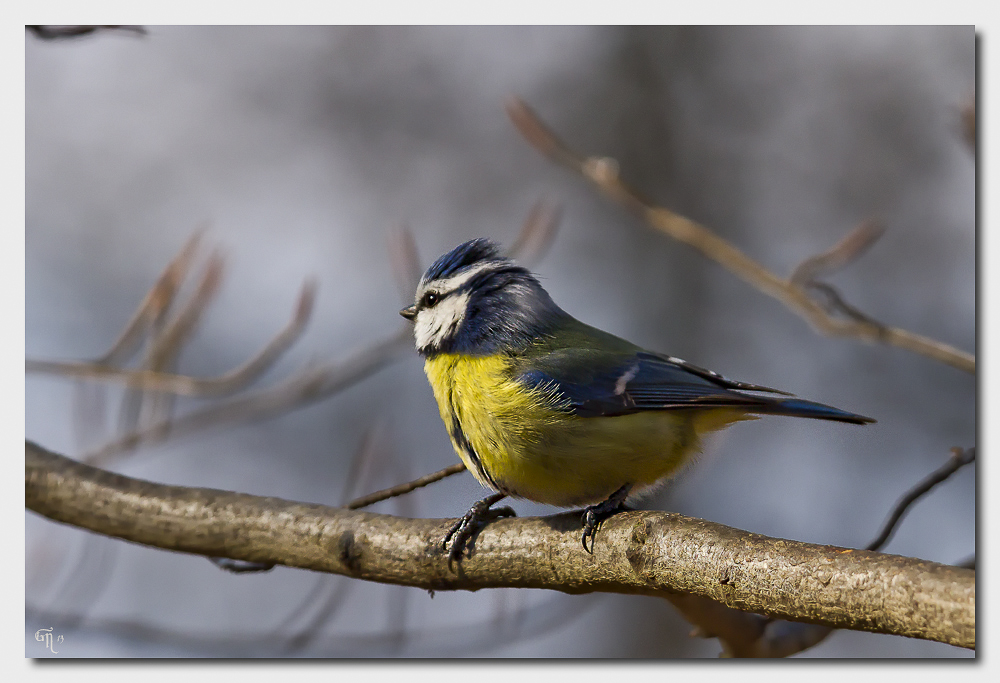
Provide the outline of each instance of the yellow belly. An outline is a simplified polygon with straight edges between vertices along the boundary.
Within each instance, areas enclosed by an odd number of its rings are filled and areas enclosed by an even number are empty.
[[[627,482],[640,492],[677,471],[699,448],[698,434],[748,417],[743,413],[727,409],[651,411],[612,417],[580,417],[552,408],[554,397],[541,391],[530,391],[511,378],[509,359],[505,356],[475,357],[442,354],[426,360],[425,370],[454,446],[464,463],[482,484],[513,496],[564,507],[601,502]]]

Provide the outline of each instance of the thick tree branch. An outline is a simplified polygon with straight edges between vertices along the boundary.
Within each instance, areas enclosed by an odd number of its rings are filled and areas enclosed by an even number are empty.
[[[967,648],[975,648],[975,571],[891,555],[770,538],[671,513],[640,511],[618,514],[602,526],[594,556],[584,552],[579,542],[580,517],[576,512],[541,518],[503,519],[489,525],[477,539],[471,556],[452,574],[439,543],[450,521],[400,518],[210,489],[169,486],[133,479],[72,461],[26,441],[26,507],[44,516],[110,536],[165,549],[254,562],[282,564],[369,580],[439,590],[472,590],[495,587],[548,588],[570,593],[607,592],[658,595],[688,593],[709,598],[731,607],[793,620],[935,640]]]

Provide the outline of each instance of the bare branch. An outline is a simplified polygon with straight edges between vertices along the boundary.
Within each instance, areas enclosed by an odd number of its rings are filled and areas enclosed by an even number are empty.
[[[336,500],[339,506],[343,506],[351,493],[359,486],[359,482],[366,482],[372,473],[372,466],[377,450],[378,436],[376,427],[370,425],[365,431],[354,455],[351,459],[350,466],[347,473],[343,478],[342,489]]]
[[[507,112],[512,121],[529,143],[545,155],[581,175],[610,197],[635,213],[650,225],[675,239],[695,248],[762,292],[776,299],[806,319],[817,331],[830,336],[845,336],[899,347],[934,359],[970,373],[975,373],[975,356],[943,343],[899,328],[876,326],[863,320],[834,318],[803,289],[792,282],[776,275],[700,224],[647,201],[620,179],[616,161],[606,158],[583,158],[562,142],[523,101],[515,98],[507,103]]]
[[[51,41],[62,40],[84,37],[99,32],[109,32],[130,33],[141,36],[148,34],[143,26],[126,25],[26,25],[25,28],[39,39]]]
[[[346,509],[358,509],[372,505],[378,502],[405,494],[422,487],[441,480],[449,476],[463,472],[466,468],[464,464],[459,463],[419,478],[410,482],[375,492],[351,501],[346,505]]]
[[[670,595],[666,598],[696,627],[693,635],[718,638],[727,657],[785,657],[815,646],[834,630],[826,626],[779,620],[726,607],[716,602],[693,595]],[[867,550],[876,551],[884,547],[906,510],[921,497],[962,467],[974,460],[976,450],[955,448],[946,464],[915,487],[900,501],[877,539],[867,546]],[[974,569],[974,559],[954,565]]]
[[[796,285],[803,286],[820,276],[838,271],[858,258],[870,248],[885,232],[885,226],[872,220],[866,220],[861,223],[833,247],[829,250],[805,259],[793,272],[788,281]]]
[[[514,243],[507,252],[511,258],[516,258],[529,264],[538,260],[546,253],[554,240],[559,226],[561,215],[561,207],[557,204],[540,201],[533,205]]]
[[[129,433],[84,456],[83,461],[102,465],[142,444],[156,443],[190,434],[213,427],[269,418],[322,399],[341,391],[397,360],[412,347],[412,330],[407,326],[394,335],[372,345],[339,363],[307,371],[276,386],[249,393],[235,399],[171,420],[163,421]]]
[[[221,255],[216,251],[211,254],[194,293],[184,308],[168,322],[158,318],[151,325],[146,354],[142,364],[143,369],[159,372],[168,372],[173,370],[182,348],[198,324],[205,310],[217,291],[222,279],[223,263]],[[128,386],[122,400],[119,431],[128,432],[147,424],[167,420],[173,411],[175,400],[174,395],[151,391],[148,396],[144,391]]]
[[[162,319],[172,304],[175,296],[189,269],[204,231],[199,229],[189,239],[175,258],[170,262],[141,303],[120,337],[106,354],[94,361],[95,364],[119,364],[125,361],[137,348],[142,339],[156,322]]]
[[[884,234],[885,227],[872,220],[866,220],[848,233],[841,241],[829,250],[805,259],[793,272],[788,281],[793,285],[822,294],[825,298],[824,306],[827,311],[840,314],[878,330],[882,338],[890,332],[888,327],[867,315],[848,303],[836,289],[829,284],[816,280],[820,275],[833,273],[841,269],[858,258],[865,252]]]
[[[415,290],[422,274],[418,252],[411,230],[406,225],[401,225],[398,229],[391,233],[388,244],[389,256],[401,300],[405,306],[412,303]]]
[[[975,447],[964,449],[955,447],[951,451],[951,455],[946,463],[919,483],[900,499],[879,535],[867,546],[868,550],[876,551],[884,547],[894,532],[896,527],[904,515],[915,502],[939,484],[945,481],[961,468],[975,460]]]
[[[827,311],[836,312],[878,331],[882,338],[891,333],[891,328],[865,314],[844,300],[841,294],[832,286],[824,282],[810,281],[803,286],[823,295],[825,299],[823,306]]]
[[[230,394],[243,388],[266,371],[301,335],[311,315],[315,298],[316,286],[314,281],[307,281],[302,288],[293,318],[288,325],[255,356],[242,365],[222,375],[211,378],[198,378],[150,370],[136,370],[122,369],[96,363],[81,363],[29,360],[25,361],[25,372],[43,372],[81,378],[99,379],[123,382],[135,389],[201,397]]]
[[[448,521],[407,519],[216,490],[161,485],[125,477],[78,463],[26,441],[25,507],[52,519],[123,539],[169,550],[262,563],[273,563],[434,590],[471,590],[494,587],[548,588],[570,593],[609,592],[654,595],[689,592],[739,609],[800,621],[935,640],[967,648],[975,648],[975,571],[874,552],[774,539],[671,513],[634,511],[618,514],[603,525],[594,556],[585,552],[579,544],[580,515],[569,513],[543,518],[501,519],[487,526],[477,538],[473,555],[461,563],[458,574],[451,573],[439,543]]]
[[[210,257],[203,271],[201,280],[187,305],[177,314],[151,342],[145,365],[149,369],[156,371],[163,371],[173,366],[183,345],[197,326],[208,305],[214,297],[221,282],[223,271],[223,260],[220,253],[215,252]]]

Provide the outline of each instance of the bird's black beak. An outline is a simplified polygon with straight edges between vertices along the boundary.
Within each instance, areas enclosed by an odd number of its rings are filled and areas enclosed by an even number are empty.
[[[412,305],[399,311],[400,315],[408,320],[413,321],[417,314],[417,309],[416,305]]]

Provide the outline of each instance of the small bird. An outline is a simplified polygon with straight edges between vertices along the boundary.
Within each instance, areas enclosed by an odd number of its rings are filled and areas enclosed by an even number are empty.
[[[425,370],[451,441],[461,460],[483,486],[497,492],[479,501],[451,527],[442,544],[453,560],[461,559],[466,543],[487,520],[515,514],[509,507],[491,509],[492,505],[509,496],[564,507],[584,506],[582,542],[591,553],[599,523],[623,509],[627,496],[649,490],[673,474],[699,451],[701,435],[764,414],[815,418],[857,424],[874,423],[873,419],[796,397],[786,392],[728,379],[680,359],[647,350],[581,322],[559,308],[529,270],[504,257],[496,244],[482,237],[461,244],[431,265],[419,281],[414,304],[399,312],[414,324],[415,348],[425,359]]]

